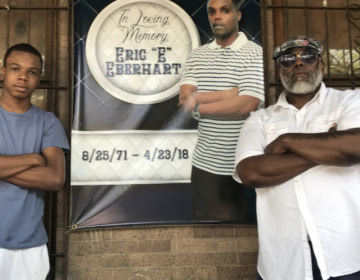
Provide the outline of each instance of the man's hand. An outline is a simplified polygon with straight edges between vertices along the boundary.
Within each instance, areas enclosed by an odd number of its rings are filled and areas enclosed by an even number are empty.
[[[330,128],[328,132],[336,132],[337,130],[337,123],[333,123],[332,127]]]
[[[284,135],[281,135],[276,139],[269,144],[265,149],[265,154],[283,154],[289,152],[289,150],[285,147],[284,140],[286,138],[287,134],[282,134]]]
[[[38,162],[39,163],[35,166],[39,167],[43,167],[46,166],[46,159],[41,155],[36,153],[32,153],[34,154],[30,154],[35,157],[35,158]]]
[[[281,135],[267,146],[265,150],[265,154],[281,154],[289,152],[290,151],[286,148],[285,143],[286,140],[289,135],[288,134],[284,134],[282,135]],[[327,131],[329,132],[336,132],[337,130],[337,123],[333,123],[332,127]]]
[[[197,103],[195,99],[192,95],[191,93],[185,100],[185,101],[179,103],[178,106],[179,106],[183,109],[189,111],[193,111],[196,104]]]

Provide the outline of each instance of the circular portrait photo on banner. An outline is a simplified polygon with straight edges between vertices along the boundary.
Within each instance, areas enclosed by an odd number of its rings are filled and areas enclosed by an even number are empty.
[[[86,42],[86,56],[90,71],[100,86],[112,95],[119,99],[132,104],[154,104],[169,99],[178,94],[181,75],[184,69],[186,60],[191,50],[200,45],[199,35],[197,29],[189,15],[181,8],[169,0],[150,0],[144,1],[122,0],[114,2],[101,11],[92,24]]]

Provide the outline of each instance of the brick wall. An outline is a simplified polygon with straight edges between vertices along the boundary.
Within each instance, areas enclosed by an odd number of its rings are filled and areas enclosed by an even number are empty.
[[[256,278],[256,265],[258,246],[257,231],[256,227],[243,227],[239,226],[225,227],[202,227],[170,227],[111,229],[72,232],[68,234],[69,243],[68,262],[68,280],[191,280],[248,280]]]
[[[68,49],[69,47],[69,35],[68,33],[69,11],[59,11],[57,15],[57,27],[58,33],[57,35],[58,45],[56,57],[57,67],[57,75],[56,80],[58,86],[67,86],[69,82],[69,72],[71,68],[71,63],[69,63]],[[67,225],[66,219],[67,211],[66,213],[68,198],[64,187],[61,191],[56,194],[57,198],[56,212],[57,216],[56,223],[56,254],[61,255],[65,255],[66,253],[65,247],[66,247],[65,241],[67,237],[66,235]],[[59,90],[56,94],[56,106],[55,110],[67,134],[68,139],[70,140],[70,108],[69,104],[71,99],[71,90]],[[56,258],[55,276],[55,280],[66,280],[65,270],[66,272],[66,258],[62,256]],[[59,0],[58,6],[66,7],[68,4],[68,0]]]

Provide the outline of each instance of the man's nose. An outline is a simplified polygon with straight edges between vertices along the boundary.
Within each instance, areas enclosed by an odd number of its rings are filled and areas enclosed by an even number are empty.
[[[23,80],[27,81],[28,79],[28,75],[27,71],[20,71],[19,74],[18,78],[19,80]]]
[[[215,20],[220,19],[221,19],[221,13],[218,11],[216,11],[213,16],[214,16],[214,18]]]
[[[303,63],[300,57],[300,55],[298,55],[296,61],[295,66],[303,66]]]

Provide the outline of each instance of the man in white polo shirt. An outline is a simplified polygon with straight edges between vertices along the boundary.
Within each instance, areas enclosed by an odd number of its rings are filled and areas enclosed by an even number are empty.
[[[360,280],[360,274],[360,140],[360,90],[340,91],[326,87],[322,82],[324,66],[322,58],[323,46],[316,40],[299,35],[274,50],[273,58],[280,67],[280,77],[285,89],[276,104],[251,114],[242,129],[238,143],[236,155],[237,166],[234,178],[250,188],[256,188],[257,196],[257,210],[260,246],[258,263],[259,279],[270,280],[294,280],[315,279]]]
[[[212,43],[199,47],[190,53],[181,81],[180,96],[180,103],[184,109],[192,111],[193,117],[199,121],[199,136],[193,156],[192,181],[194,188],[193,198],[196,204],[195,210],[195,220],[210,220],[232,222],[252,222],[246,216],[245,212],[254,212],[255,193],[241,188],[231,177],[235,168],[235,149],[241,126],[251,111],[255,111],[264,99],[262,48],[253,42],[248,40],[245,34],[239,31],[238,23],[241,18],[240,9],[245,0],[208,0],[207,7],[209,21],[213,31],[215,39]]]

